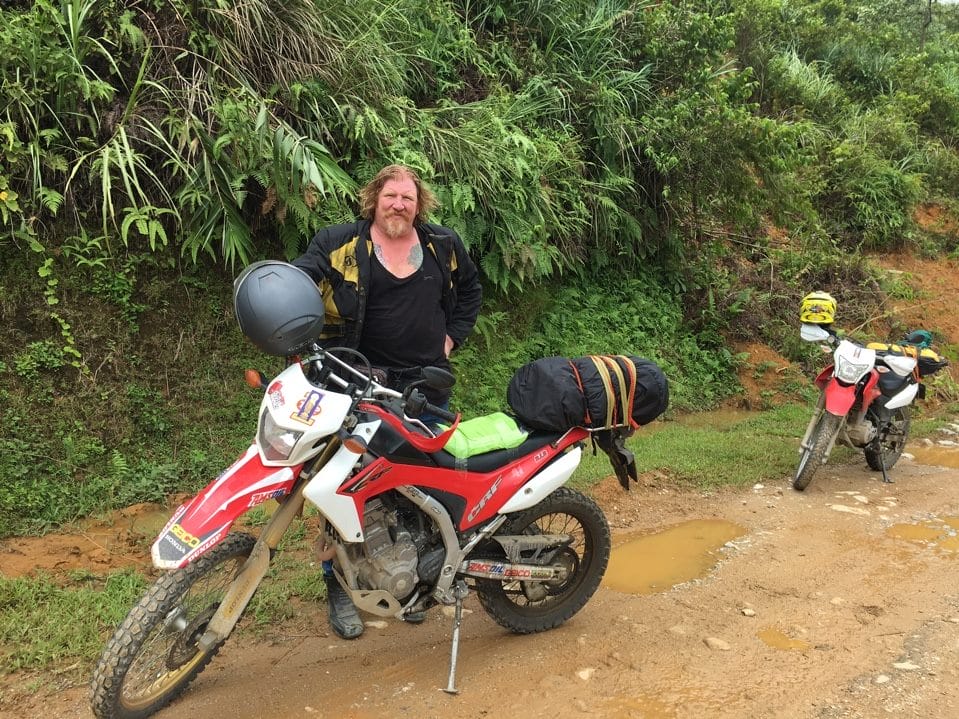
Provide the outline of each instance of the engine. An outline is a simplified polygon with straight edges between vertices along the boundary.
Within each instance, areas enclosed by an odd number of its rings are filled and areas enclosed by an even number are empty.
[[[849,442],[855,447],[863,447],[873,440],[877,431],[875,425],[866,419],[863,419],[855,423],[851,421],[848,422],[845,429]]]
[[[397,511],[386,508],[380,499],[374,499],[367,503],[364,516],[364,528],[365,540],[361,549],[351,549],[350,554],[357,571],[359,583],[363,588],[384,590],[401,600],[410,595],[420,579],[417,574],[418,552],[410,530],[399,521]]]

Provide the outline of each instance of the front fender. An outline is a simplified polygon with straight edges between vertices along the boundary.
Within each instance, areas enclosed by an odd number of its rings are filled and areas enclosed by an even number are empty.
[[[823,391],[825,400],[825,410],[831,414],[842,417],[846,416],[856,400],[856,385],[850,385],[846,386],[841,384],[834,378],[827,383]]]
[[[154,565],[161,569],[173,569],[185,566],[223,539],[236,519],[250,509],[271,499],[278,499],[288,494],[300,472],[302,465],[290,467],[268,467],[263,464],[256,444],[253,444],[225,471],[190,500],[178,508],[152,545],[151,554]]]

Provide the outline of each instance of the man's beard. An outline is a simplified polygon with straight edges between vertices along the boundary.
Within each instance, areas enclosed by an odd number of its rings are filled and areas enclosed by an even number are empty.
[[[411,228],[411,223],[405,217],[398,215],[392,215],[384,220],[383,225],[383,229],[386,235],[392,239],[404,237],[408,233]]]

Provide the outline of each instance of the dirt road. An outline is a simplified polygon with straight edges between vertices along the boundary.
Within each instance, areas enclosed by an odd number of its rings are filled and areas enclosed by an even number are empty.
[[[578,615],[558,630],[527,637],[509,635],[490,621],[471,596],[462,631],[457,697],[446,694],[451,620],[435,609],[422,626],[373,623],[359,641],[345,642],[328,633],[323,606],[267,639],[232,641],[185,696],[157,717],[256,719],[420,717],[582,717],[666,719],[710,717],[791,718],[959,717],[959,470],[904,460],[895,468],[895,484],[885,485],[862,465],[827,466],[804,494],[794,492],[787,482],[705,496],[648,480],[627,496],[612,479],[595,490],[614,528],[615,550],[608,581]],[[702,577],[673,586],[668,574],[650,579],[657,586],[621,591],[608,586],[628,574],[631,551],[671,530],[657,551],[663,573],[703,561]],[[90,717],[85,688],[79,687],[0,710],[0,717]],[[714,553],[705,548],[711,539],[723,546]],[[736,538],[723,544],[723,530]]]

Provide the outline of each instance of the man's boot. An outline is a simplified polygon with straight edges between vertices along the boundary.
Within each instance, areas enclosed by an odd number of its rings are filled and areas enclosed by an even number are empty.
[[[326,575],[325,580],[327,592],[329,624],[336,635],[344,639],[353,639],[359,637],[364,632],[364,625],[360,618],[356,608],[349,595],[339,583],[335,575]]]

